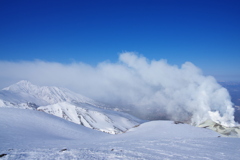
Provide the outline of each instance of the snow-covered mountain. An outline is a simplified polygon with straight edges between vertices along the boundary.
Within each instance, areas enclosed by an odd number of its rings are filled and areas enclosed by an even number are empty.
[[[80,124],[86,127],[109,133],[114,134],[122,133],[131,128],[143,122],[143,121],[136,118],[127,114],[111,110],[106,109],[106,105],[102,104],[84,96],[75,93],[67,89],[63,88],[44,86],[42,87],[31,84],[29,81],[21,81],[0,91],[0,107],[11,107],[28,109],[32,109],[45,112],[62,118],[75,123]]]
[[[61,102],[78,103],[83,103],[99,107],[104,107],[104,105],[84,96],[75,93],[65,88],[54,87],[50,86],[38,86],[34,85],[28,81],[23,80],[6,88],[5,88],[0,91],[0,99],[1,99],[7,102],[11,102],[12,106],[16,105],[18,106],[24,103],[34,103],[39,106],[43,106],[47,105],[54,104]]]

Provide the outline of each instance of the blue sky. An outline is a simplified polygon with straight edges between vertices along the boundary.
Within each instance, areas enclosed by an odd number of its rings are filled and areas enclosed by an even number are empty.
[[[94,66],[100,62],[108,60],[112,62],[118,61],[119,54],[125,51],[134,51],[139,53],[150,59],[167,59],[170,64],[180,65],[186,61],[190,61],[202,69],[205,74],[209,75],[213,75],[219,80],[235,80],[240,81],[240,1],[236,0],[202,0],[200,1],[194,0],[108,0],[110,1],[84,0],[73,1],[69,0],[43,1],[23,0],[0,0],[0,61],[31,61],[38,59],[45,61],[65,63],[78,62],[83,62]]]

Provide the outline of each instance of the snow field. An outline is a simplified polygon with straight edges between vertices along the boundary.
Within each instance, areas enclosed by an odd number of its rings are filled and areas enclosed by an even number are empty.
[[[240,154],[240,138],[228,138],[218,137],[219,134],[208,129],[194,127],[186,124],[176,124],[171,121],[158,121],[148,122],[134,128],[123,134],[113,135],[90,129],[77,124],[72,123],[60,118],[41,112],[33,110],[28,110],[12,108],[0,108],[0,154],[8,154],[0,159],[77,159],[85,159],[89,160],[94,159],[131,159],[150,159],[154,160],[163,159],[176,159],[180,160],[185,159],[216,159],[224,160],[229,159],[234,160],[239,158]]]

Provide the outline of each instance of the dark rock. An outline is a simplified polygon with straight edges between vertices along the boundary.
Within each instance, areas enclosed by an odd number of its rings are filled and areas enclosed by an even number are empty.
[[[66,150],[68,149],[64,149],[60,150],[60,152],[68,151]]]
[[[183,122],[179,121],[174,121],[174,124],[185,124]]]
[[[7,155],[8,154],[1,154],[0,157],[3,157]]]

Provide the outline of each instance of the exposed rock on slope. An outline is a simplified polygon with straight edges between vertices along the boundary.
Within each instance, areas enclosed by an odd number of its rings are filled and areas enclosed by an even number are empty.
[[[226,127],[211,120],[208,120],[204,122],[199,125],[198,127],[206,128],[210,129],[219,133],[223,136],[230,137],[240,137],[240,127]]]

